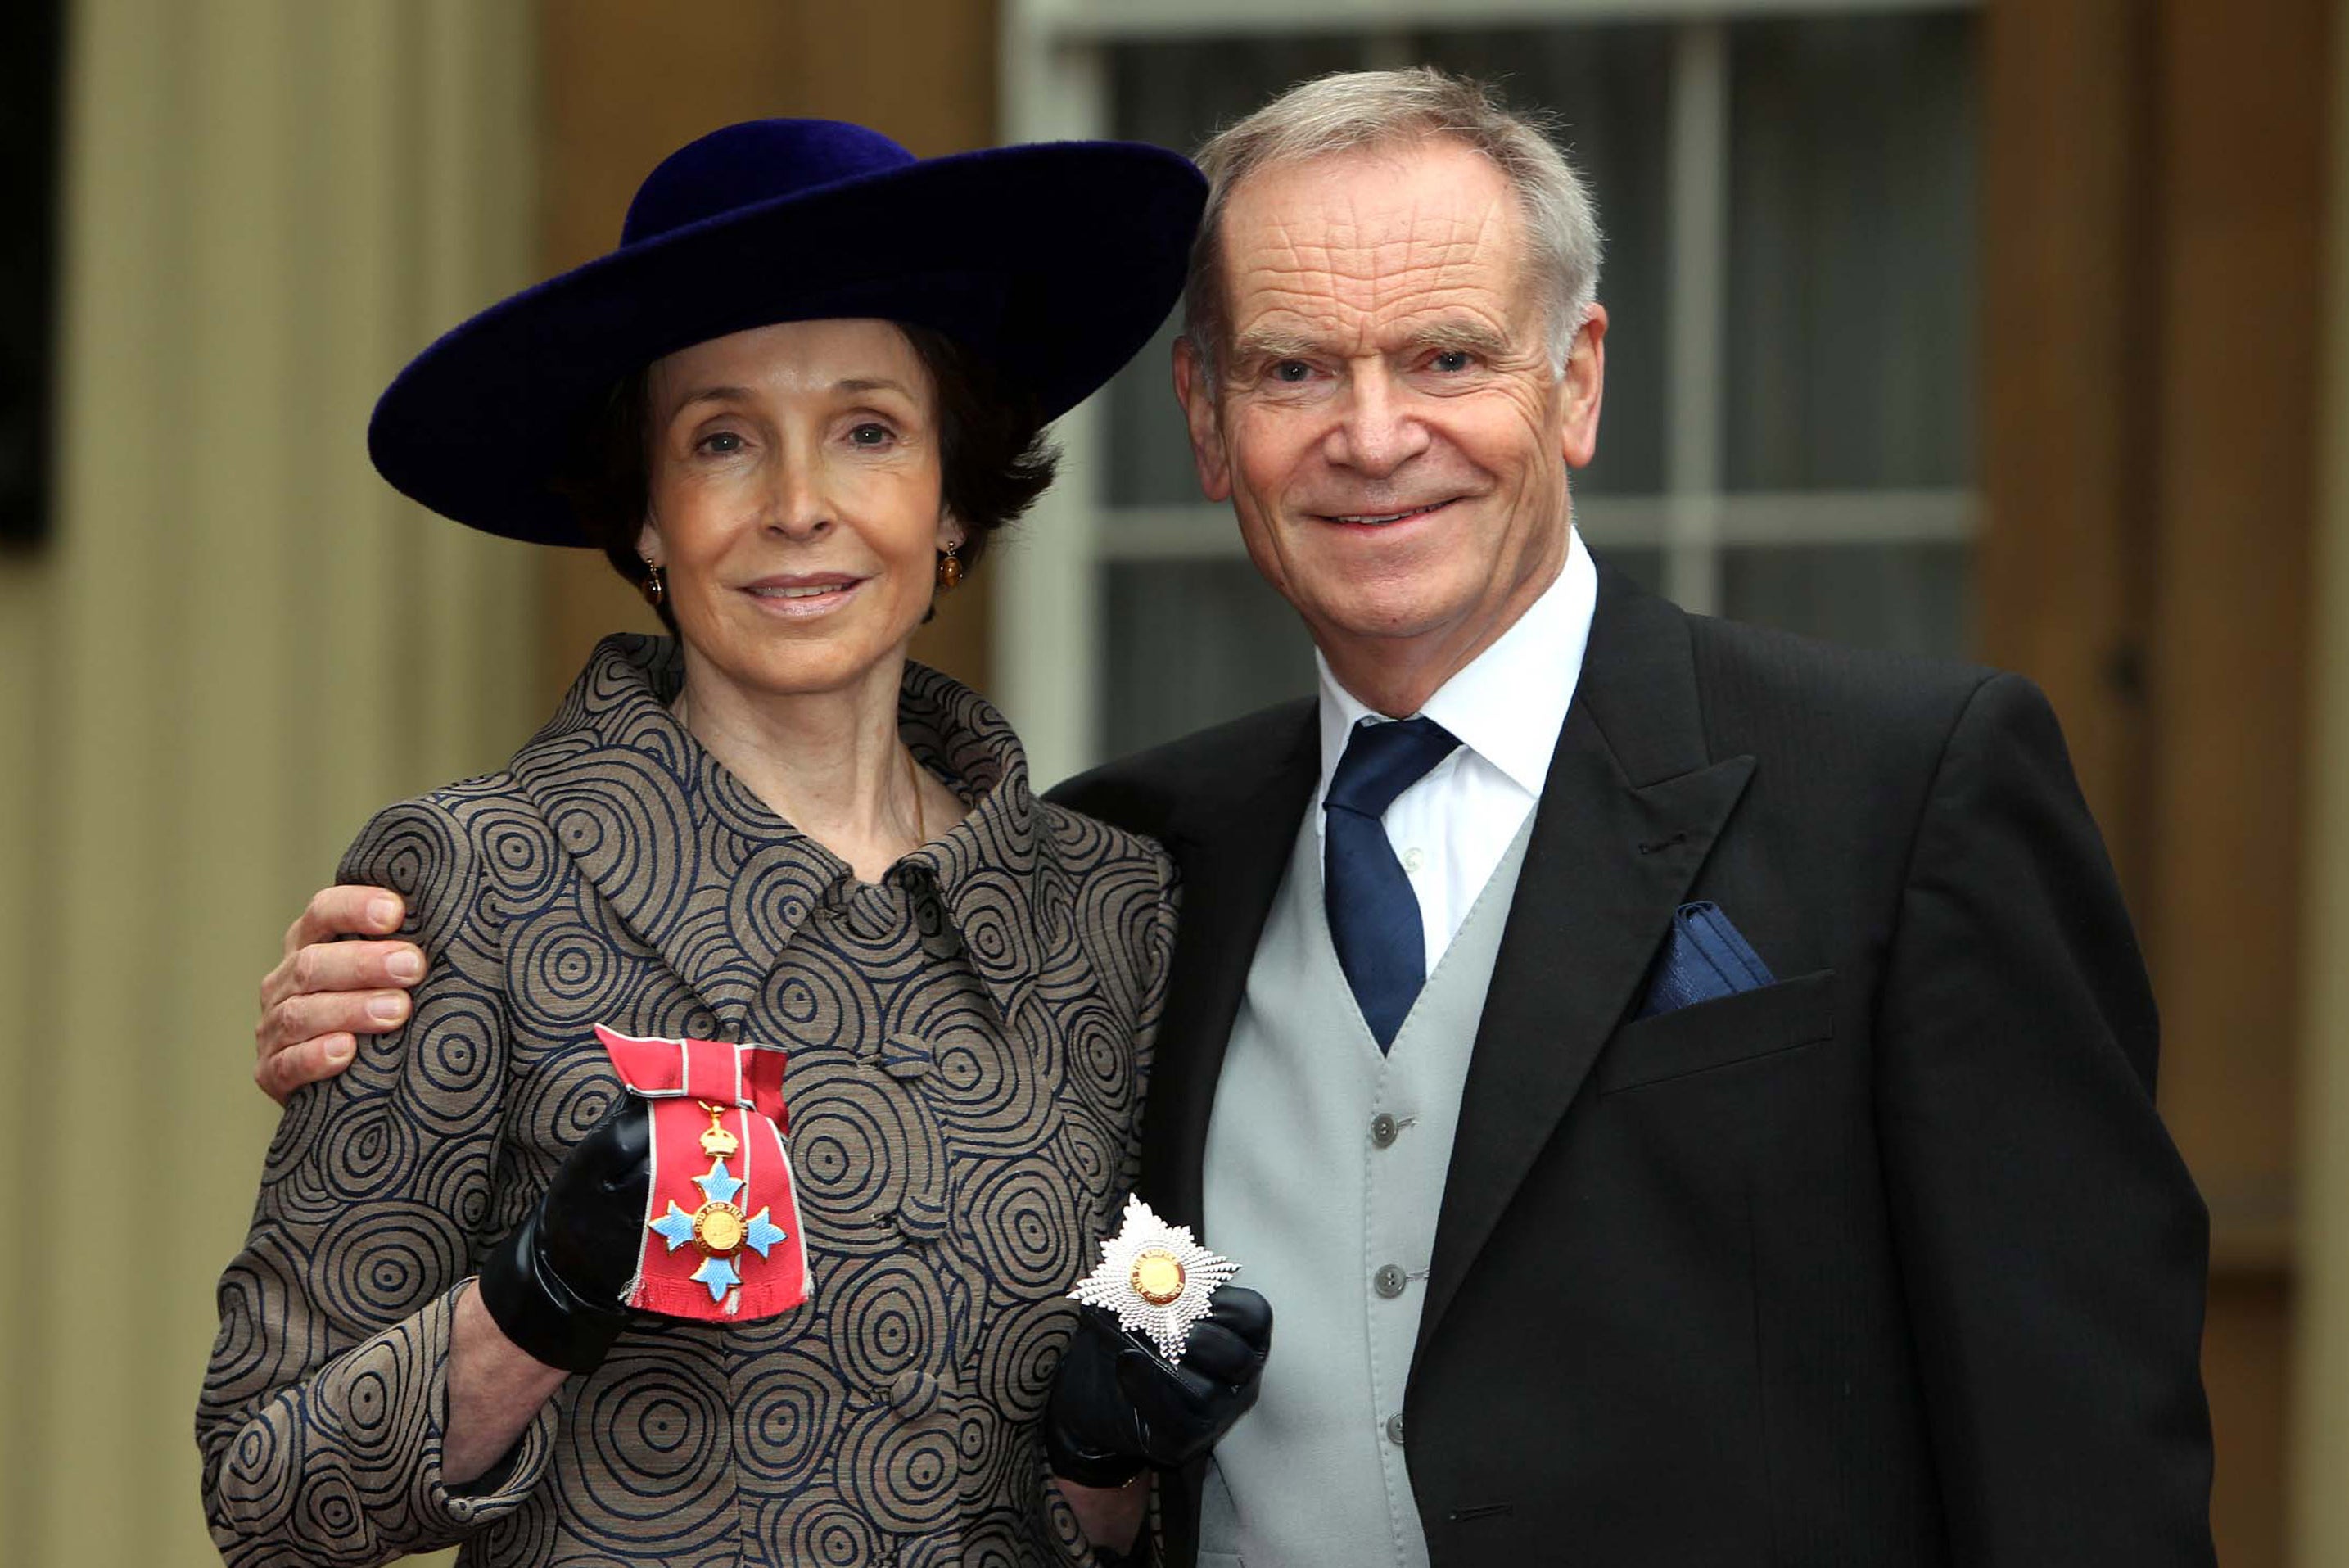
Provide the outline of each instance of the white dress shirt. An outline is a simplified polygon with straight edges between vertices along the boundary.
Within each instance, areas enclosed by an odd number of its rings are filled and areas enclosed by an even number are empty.
[[[1321,766],[1314,813],[1326,836],[1322,803],[1354,726],[1419,715],[1433,720],[1463,744],[1395,799],[1381,820],[1419,902],[1424,933],[1426,971],[1431,974],[1537,800],[1579,675],[1595,609],[1598,575],[1578,531],[1571,531],[1567,560],[1556,580],[1506,632],[1440,687],[1416,715],[1377,714],[1341,687],[1317,649]]]

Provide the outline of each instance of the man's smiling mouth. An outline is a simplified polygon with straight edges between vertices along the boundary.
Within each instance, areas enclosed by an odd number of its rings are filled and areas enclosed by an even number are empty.
[[[1377,527],[1389,525],[1435,512],[1451,504],[1454,497],[1394,512],[1340,514],[1319,514],[1324,521],[1359,526]]]

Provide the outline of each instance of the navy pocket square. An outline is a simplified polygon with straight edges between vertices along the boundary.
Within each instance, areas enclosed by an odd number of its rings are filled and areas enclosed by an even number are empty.
[[[1638,1017],[1643,1018],[1775,983],[1775,977],[1755,951],[1717,906],[1708,901],[1682,905],[1675,913],[1667,948],[1656,969]]]

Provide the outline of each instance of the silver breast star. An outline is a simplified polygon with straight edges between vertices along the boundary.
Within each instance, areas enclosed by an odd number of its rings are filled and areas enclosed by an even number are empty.
[[[1170,1363],[1180,1358],[1191,1328],[1208,1314],[1211,1293],[1237,1274],[1239,1266],[1197,1244],[1188,1227],[1168,1225],[1140,1199],[1129,1197],[1120,1231],[1103,1243],[1101,1264],[1071,1293],[1075,1300],[1114,1313],[1122,1328],[1146,1336]]]

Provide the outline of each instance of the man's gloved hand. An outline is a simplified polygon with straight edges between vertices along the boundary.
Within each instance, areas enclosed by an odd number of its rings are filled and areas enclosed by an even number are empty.
[[[640,1260],[650,1175],[651,1121],[647,1106],[633,1095],[622,1094],[614,1108],[568,1155],[537,1204],[485,1260],[476,1287],[482,1304],[507,1339],[542,1363],[573,1372],[594,1371],[631,1314],[621,1300]]]
[[[1206,1452],[1255,1401],[1271,1336],[1272,1312],[1262,1294],[1227,1284],[1215,1293],[1208,1315],[1193,1327],[1179,1363],[1170,1366],[1142,1339],[1121,1329],[1113,1314],[1096,1306],[1081,1306],[1079,1324],[1059,1368],[1045,1420],[1046,1450],[1053,1473],[1083,1486],[1117,1487],[1132,1480],[1145,1466],[1176,1468]]]

